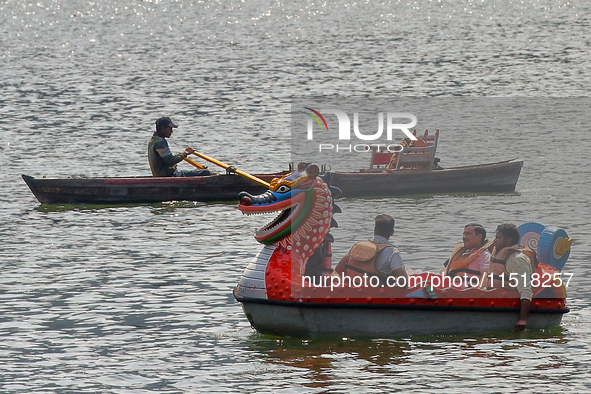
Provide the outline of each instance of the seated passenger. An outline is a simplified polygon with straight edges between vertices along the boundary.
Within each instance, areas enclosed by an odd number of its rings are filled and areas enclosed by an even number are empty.
[[[327,233],[324,240],[320,244],[319,246],[309,258],[306,262],[304,275],[313,278],[320,278],[324,276],[330,276],[333,271],[331,267],[331,245],[334,241],[334,237],[329,233]]]
[[[405,277],[404,283],[407,283],[408,277],[402,259],[398,250],[394,245],[387,242],[394,232],[395,220],[389,215],[382,214],[375,217],[374,235],[373,239],[356,243],[350,250],[339,262],[335,270],[339,275],[343,274],[350,277],[367,275],[379,277],[384,283],[389,276],[394,277]]]
[[[439,164],[441,160],[438,158],[434,158],[433,160],[432,169],[435,170],[443,170],[444,168],[439,165]]]
[[[498,226],[496,230],[495,245],[490,261],[489,271],[496,276],[504,275],[504,288],[510,290],[518,290],[520,297],[520,309],[519,320],[515,323],[514,331],[521,331],[525,329],[527,319],[533,296],[533,291],[531,285],[531,276],[537,266],[537,258],[534,252],[526,248],[521,248],[517,245],[520,239],[519,230],[515,225],[506,223]],[[511,274],[517,277],[511,281]]]
[[[423,138],[416,136],[416,140],[412,140],[408,137],[399,144],[402,148],[407,147],[426,147],[427,145],[426,141]],[[388,164],[382,172],[387,173],[396,170],[398,166],[398,161],[402,152],[403,151],[398,151],[393,153]]]
[[[451,277],[468,275],[466,277],[476,276],[480,277],[488,271],[491,253],[488,249],[492,244],[492,242],[487,242],[486,237],[486,231],[481,224],[471,223],[465,226],[463,234],[463,243],[458,244],[454,250],[444,269],[444,274]]]

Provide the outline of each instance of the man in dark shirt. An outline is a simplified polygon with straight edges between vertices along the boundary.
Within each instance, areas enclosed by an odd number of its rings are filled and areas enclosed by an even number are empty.
[[[167,116],[156,120],[156,130],[151,139],[148,146],[148,155],[150,166],[153,176],[158,177],[175,177],[198,176],[211,175],[210,171],[206,169],[202,169],[190,171],[180,170],[176,168],[177,163],[185,159],[190,154],[194,152],[193,148],[187,147],[184,152],[174,155],[170,151],[166,138],[170,137],[174,128],[178,127]]]

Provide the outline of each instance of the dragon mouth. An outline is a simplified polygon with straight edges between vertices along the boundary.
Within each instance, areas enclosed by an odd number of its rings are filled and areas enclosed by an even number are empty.
[[[279,213],[271,222],[255,231],[255,239],[259,242],[265,244],[271,244],[289,236],[293,222],[296,221],[305,200],[305,193],[297,193],[294,195],[290,193],[290,198],[285,198],[284,200],[271,203],[260,203],[254,202],[261,196],[252,196],[246,193],[241,193],[239,209],[242,213],[247,215],[271,213]]]
[[[272,235],[278,230],[282,230],[287,226],[291,225],[292,219],[298,211],[299,204],[296,205],[281,211],[277,217],[273,220],[267,224],[256,231],[255,238],[259,239],[263,239],[268,236]]]

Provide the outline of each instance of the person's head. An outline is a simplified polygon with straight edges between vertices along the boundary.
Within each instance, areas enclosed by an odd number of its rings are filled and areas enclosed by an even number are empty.
[[[519,242],[520,237],[518,228],[514,224],[505,223],[498,226],[496,230],[495,243],[497,250],[507,247],[515,245]]]
[[[305,171],[307,167],[310,163],[304,162],[300,162],[299,164],[298,162],[297,171],[300,172]]]
[[[385,214],[381,214],[377,216],[376,215],[375,220],[374,235],[378,235],[386,238],[390,238],[394,232],[395,220],[390,216]]]
[[[463,238],[464,246],[469,249],[479,248],[483,246],[485,242],[486,238],[486,231],[483,226],[477,223],[470,223],[465,226],[463,234]]]
[[[174,130],[171,129],[179,127],[177,125],[173,123],[171,119],[168,117],[163,117],[159,119],[155,122],[156,126],[156,131],[161,135],[167,138],[170,137],[173,131]]]

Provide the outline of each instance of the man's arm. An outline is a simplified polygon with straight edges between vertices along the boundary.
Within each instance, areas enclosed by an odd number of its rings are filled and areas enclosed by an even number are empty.
[[[522,331],[525,329],[527,319],[531,304],[531,300],[521,299],[520,314],[519,319],[515,325],[514,330],[515,331],[517,332]]]
[[[390,276],[397,277],[402,277],[406,278],[404,283],[408,284],[408,275],[405,269],[404,264],[401,257],[396,247],[393,251],[394,252],[390,260],[390,267],[391,269]]]
[[[401,276],[405,277],[407,282],[408,282],[408,275],[404,267],[400,268],[398,268],[392,271],[390,275],[395,277],[399,277]]]
[[[518,290],[521,299],[519,320],[517,322],[514,328],[515,331],[521,331],[525,329],[526,323],[530,308],[533,296],[533,292],[531,286],[531,279],[532,269],[530,260],[525,254],[521,253],[507,260],[507,270],[511,273],[517,274],[517,283],[516,290]]]
[[[171,167],[183,160],[187,157],[187,152],[183,152],[176,155],[173,155],[170,150],[168,145],[164,139],[155,144],[155,150],[166,163],[167,165]]]

